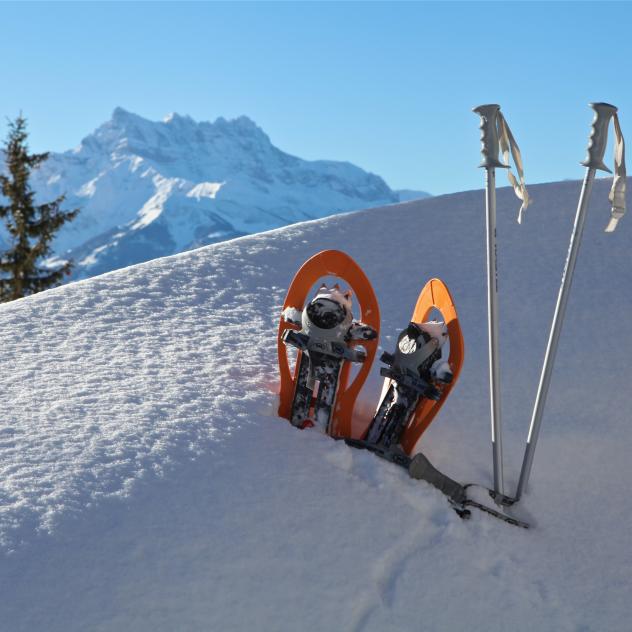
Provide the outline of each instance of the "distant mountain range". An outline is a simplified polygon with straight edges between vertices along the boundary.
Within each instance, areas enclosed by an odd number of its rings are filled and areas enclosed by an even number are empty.
[[[80,207],[81,211],[76,220],[62,229],[55,243],[55,252],[60,259],[73,258],[76,264],[74,278],[84,278],[129,265],[243,235],[279,227],[295,222],[427,196],[424,192],[394,191],[379,177],[349,163],[324,160],[306,161],[279,150],[253,121],[244,116],[231,120],[219,118],[214,122],[197,122],[187,116],[172,114],[160,122],[150,121],[117,107],[109,120],[84,139],[76,149],[52,154],[32,178],[38,199],[47,200],[63,193],[67,195],[65,208]]]
[[[432,197],[431,194],[423,191],[412,190],[408,189],[401,189],[395,191],[398,196],[400,202],[410,201]]]

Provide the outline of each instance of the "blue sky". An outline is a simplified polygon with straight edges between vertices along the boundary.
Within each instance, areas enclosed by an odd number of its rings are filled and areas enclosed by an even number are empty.
[[[587,2],[295,3],[45,3],[0,3],[1,24],[0,111],[3,121],[22,110],[30,121],[31,149],[61,151],[72,147],[109,117],[117,105],[156,121],[174,110],[202,121],[245,114],[256,121],[281,149],[308,159],[325,158],[347,160],[380,175],[394,188],[419,188],[436,194],[481,187],[484,175],[476,169],[479,159],[478,117],[469,111],[475,104],[499,102],[523,152],[528,183],[580,177],[592,115],[586,102],[600,100],[619,105],[623,132],[632,128],[632,7],[627,3]]]

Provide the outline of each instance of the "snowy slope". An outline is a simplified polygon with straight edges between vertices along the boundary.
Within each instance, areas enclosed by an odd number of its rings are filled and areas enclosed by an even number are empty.
[[[311,431],[299,432],[275,416],[275,336],[279,307],[294,272],[307,256],[327,247],[346,250],[364,267],[381,302],[383,347],[389,349],[409,316],[420,288],[430,276],[441,276],[451,288],[460,312],[467,347],[463,375],[446,406],[423,439],[424,450],[437,466],[459,479],[489,483],[491,461],[487,405],[483,195],[478,190],[310,222],[215,245],[66,286],[0,308],[0,340],[4,361],[0,434],[0,629],[10,631],[395,630],[454,631],[628,631],[632,612],[632,542],[629,503],[632,390],[628,387],[632,344],[630,230],[626,217],[614,235],[605,235],[607,183],[597,181],[529,493],[519,509],[535,526],[527,532],[476,514],[469,523],[460,520],[438,492],[392,466]],[[498,192],[505,439],[508,485],[515,485],[534,392],[580,184],[566,182],[530,188],[534,201],[521,227],[514,222],[518,206],[507,189]],[[379,385],[376,368],[362,396],[365,408],[375,404]]]
[[[256,124],[245,116],[232,120],[219,118],[214,122],[197,122],[189,117],[173,114],[155,123],[117,107],[109,120],[84,139],[76,149],[62,153],[54,153],[34,176],[33,184],[40,198],[46,200],[67,193],[67,208],[78,207],[82,209],[77,219],[63,228],[55,245],[57,255],[70,256],[77,262],[75,278],[83,278],[129,265],[242,235],[282,226],[298,221],[400,201],[399,196],[380,178],[349,163],[322,160],[306,161],[279,150]]]

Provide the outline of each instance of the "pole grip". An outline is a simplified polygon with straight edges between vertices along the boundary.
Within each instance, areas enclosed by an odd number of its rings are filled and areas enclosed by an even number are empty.
[[[473,108],[473,112],[477,113],[480,117],[481,143],[481,148],[482,160],[479,167],[484,168],[508,168],[508,166],[499,161],[499,141],[497,124],[497,120],[500,107],[498,104],[485,104]]]
[[[600,103],[589,103],[589,106],[594,110],[595,114],[592,123],[591,134],[590,134],[586,157],[581,163],[584,167],[597,169],[611,173],[611,171],[603,162],[608,136],[608,128],[610,120],[617,111],[617,108],[611,104],[599,102]]]

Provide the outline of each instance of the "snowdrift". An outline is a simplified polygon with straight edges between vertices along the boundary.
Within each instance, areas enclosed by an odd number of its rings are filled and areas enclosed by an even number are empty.
[[[519,509],[535,526],[527,533],[480,514],[461,522],[438,491],[386,463],[311,431],[298,432],[276,416],[276,330],[279,309],[293,273],[308,256],[328,247],[346,251],[364,268],[381,302],[382,347],[390,350],[427,278],[438,275],[448,284],[458,307],[466,345],[465,365],[458,386],[422,441],[425,452],[438,467],[455,478],[489,484],[491,465],[487,397],[483,194],[475,191],[390,206],[296,225],[124,269],[0,307],[0,346],[3,362],[0,431],[0,630],[135,630],[552,630],[629,630],[632,557],[629,496],[632,390],[628,386],[632,343],[632,265],[629,258],[630,224],[625,218],[615,235],[606,235],[608,182],[598,181],[595,188],[530,487]],[[530,187],[534,202],[521,227],[514,223],[518,205],[505,188],[498,194],[503,406],[507,488],[515,489],[533,399],[580,186],[577,181]],[[367,410],[378,400],[379,383],[377,364],[360,398]]]

